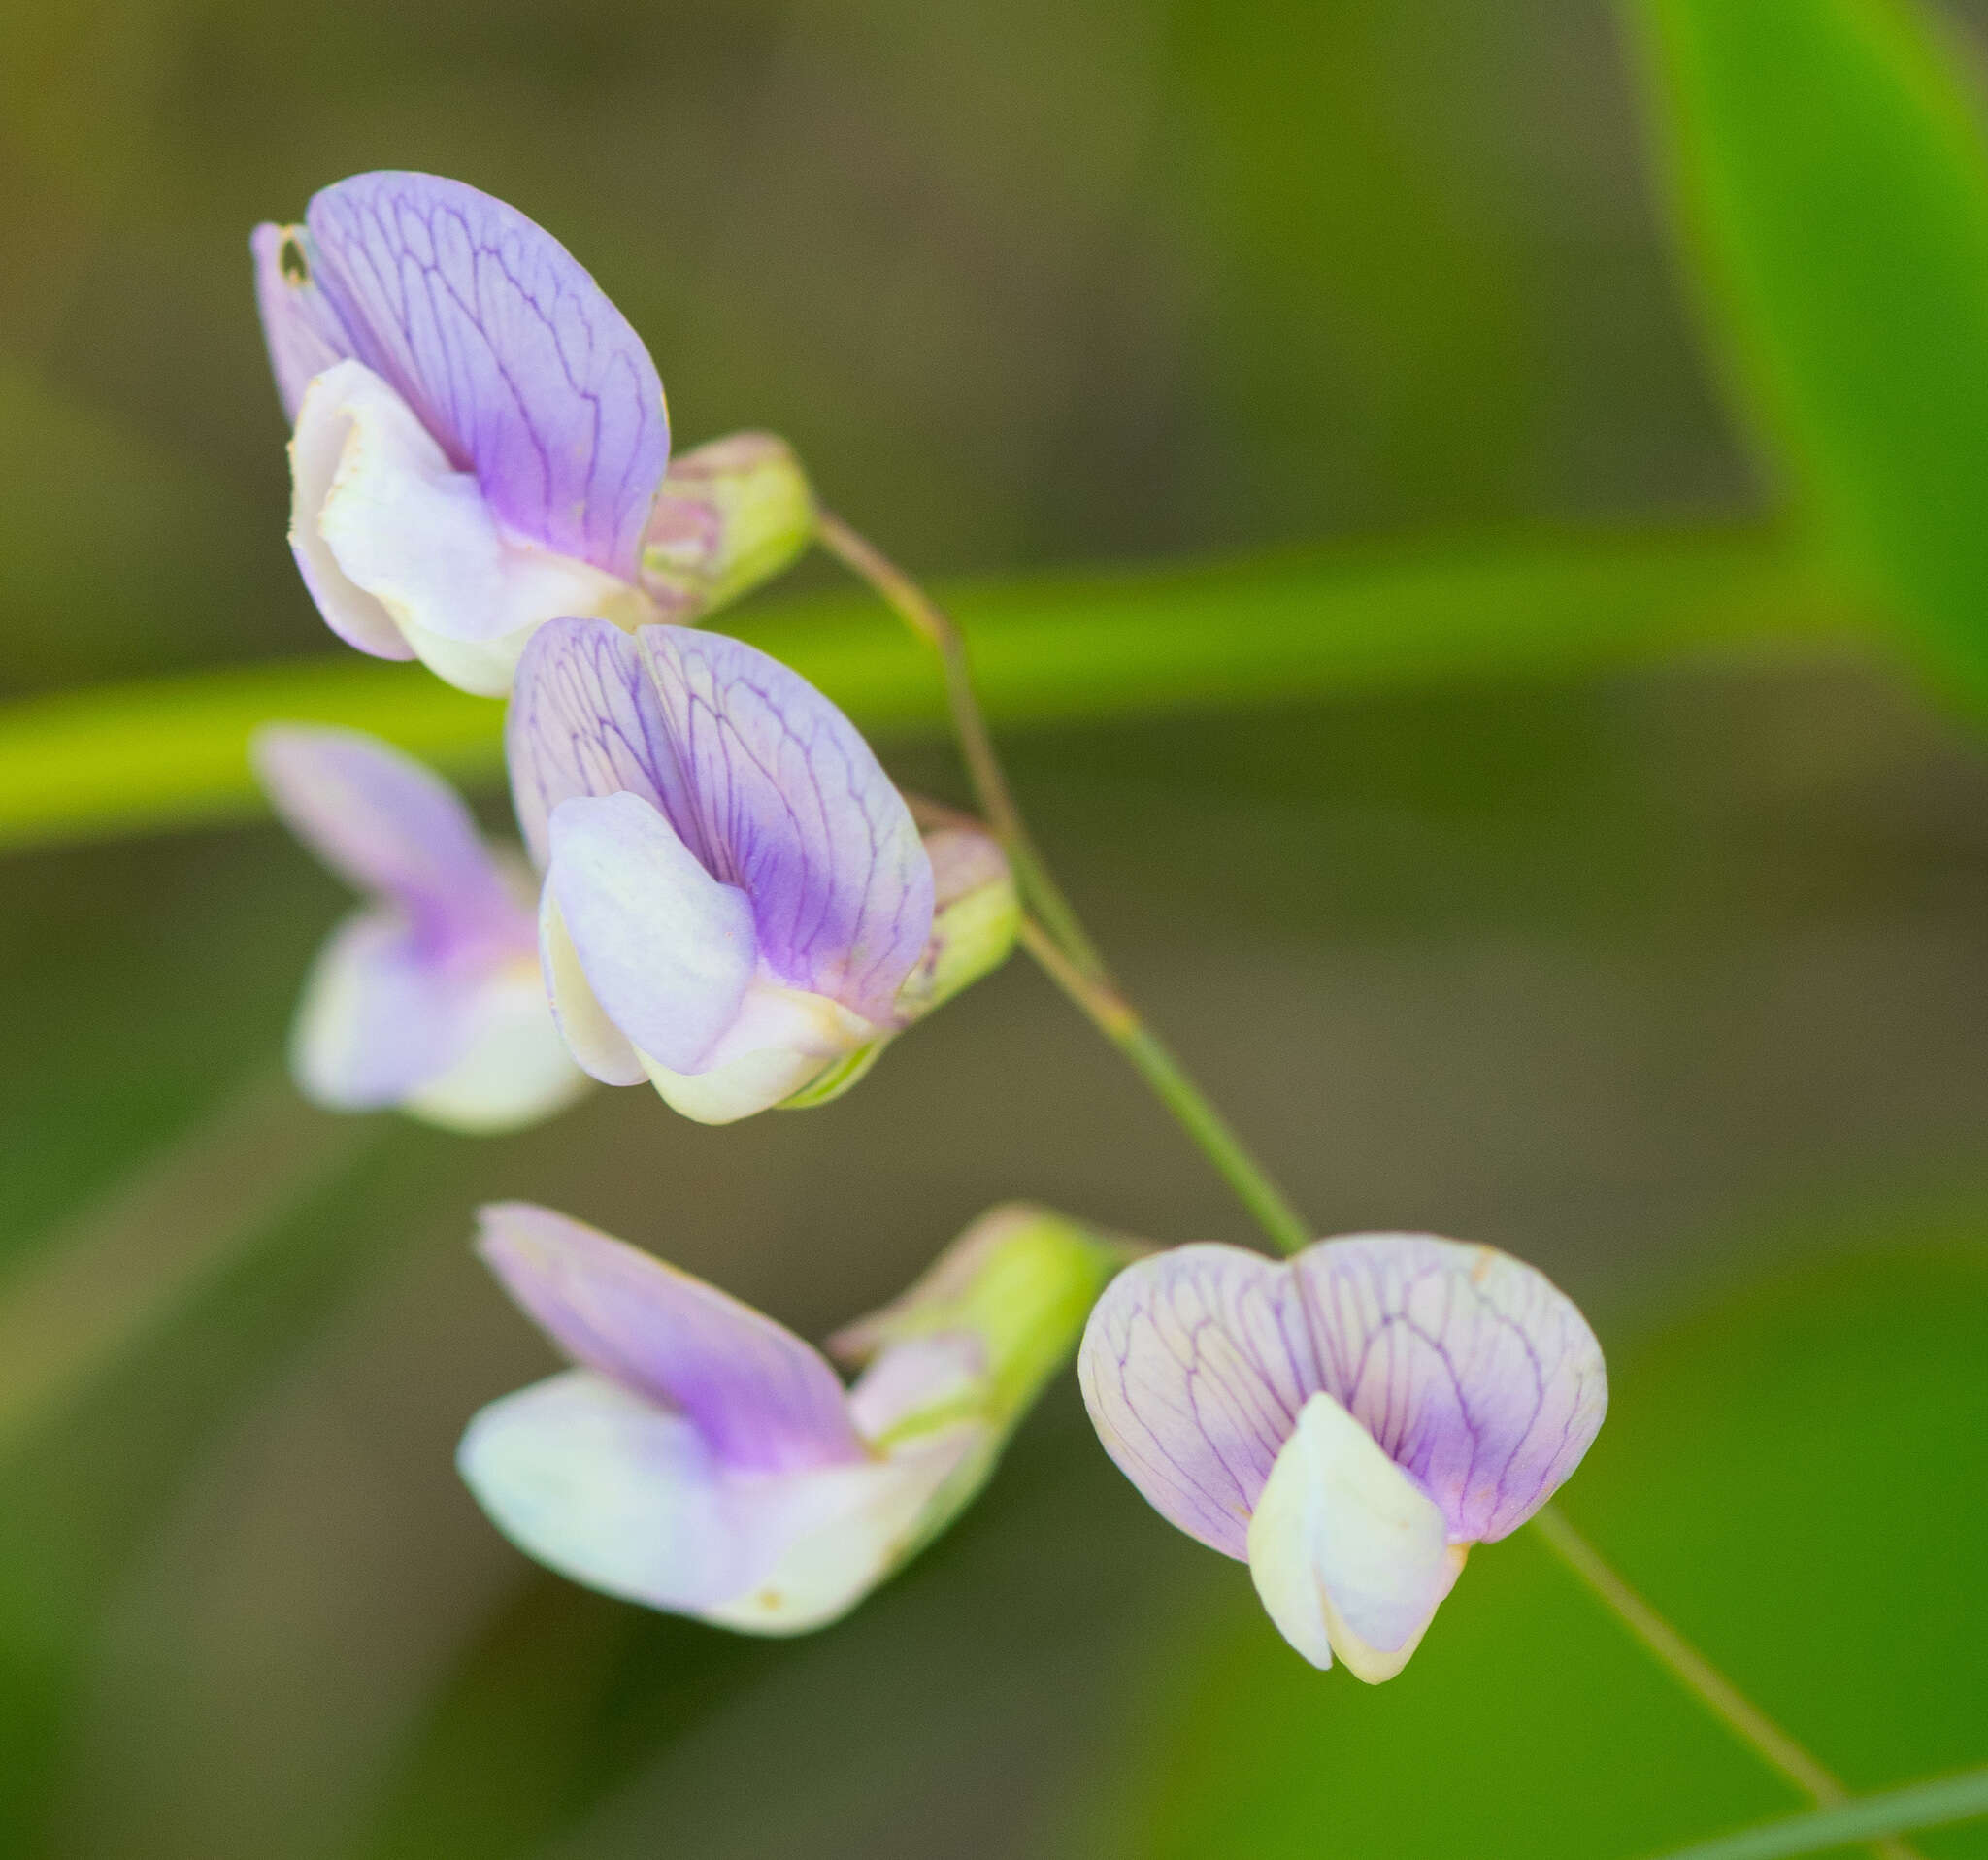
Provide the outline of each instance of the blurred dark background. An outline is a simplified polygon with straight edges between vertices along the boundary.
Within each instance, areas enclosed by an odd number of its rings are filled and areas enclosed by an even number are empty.
[[[814,1334],[887,1295],[985,1204],[1024,1193],[1158,1239],[1247,1238],[1238,1212],[1105,1050],[1019,963],[945,1011],[837,1106],[712,1133],[621,1091],[501,1146],[298,1108],[276,1059],[302,968],[344,899],[268,827],[13,856],[0,919],[10,1000],[0,1114],[0,1336],[30,1367],[0,1366],[0,1850],[107,1860],[815,1855],[1630,1853],[1789,1805],[1675,1701],[1528,1542],[1481,1551],[1414,1668],[1383,1695],[1297,1670],[1250,1605],[1245,1578],[1163,1528],[1097,1454],[1067,1378],[953,1536],[849,1624],[797,1646],[764,1646],[618,1608],[530,1571],[483,1523],[447,1470],[463,1419],[549,1361],[465,1252],[476,1201],[530,1195],[646,1244]],[[652,346],[681,445],[750,423],[789,435],[829,495],[917,571],[955,579],[1357,537],[1750,518],[1770,500],[1722,414],[1647,186],[1634,92],[1608,9],[1583,0],[1110,0],[254,5],[125,0],[8,9],[0,57],[0,692],[330,648],[284,548],[283,434],[250,305],[246,232],[347,172],[400,165],[457,175],[524,207],[588,264]],[[1126,977],[1326,1230],[1424,1226],[1499,1243],[1545,1266],[1593,1312],[1619,1367],[1617,1413],[1570,1505],[1858,1785],[1980,1758],[1988,1693],[1979,1598],[1981,1236],[1988,1187],[1988,774],[1971,740],[1884,662],[1836,655],[1402,690],[1249,715],[1025,733],[1012,752],[1023,796]],[[69,1247],[89,1270],[25,1324],[4,1301]],[[51,1395],[33,1350],[67,1324],[94,1342]],[[944,753],[893,751],[907,784],[960,794]],[[1897,1344],[1826,1374],[1845,1337]]]

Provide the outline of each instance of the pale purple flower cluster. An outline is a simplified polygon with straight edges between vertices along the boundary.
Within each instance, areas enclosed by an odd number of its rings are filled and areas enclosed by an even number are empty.
[[[998,933],[966,950],[958,917],[936,936],[934,864],[907,806],[852,726],[809,683],[744,643],[658,622],[696,616],[784,564],[812,524],[812,499],[787,448],[764,434],[712,443],[672,470],[661,384],[642,341],[577,261],[523,215],[458,183],[411,174],[371,174],[324,189],[297,227],[260,226],[251,240],[261,312],[281,397],[294,420],[292,544],[309,588],[335,631],[381,657],[416,657],[471,691],[516,694],[508,741],[527,848],[545,877],[536,939],[558,1027],[579,1068],[611,1084],[646,1079],[686,1115],[715,1123],[844,1086],[942,990],[908,985],[944,965],[948,989],[1006,953]],[[384,748],[291,735],[260,760],[266,785],[311,843],[348,847],[332,861],[381,902],[326,952],[296,1037],[299,1077],[322,1102],[355,1108],[386,1103],[472,1127],[522,1122],[574,1095],[573,1065],[504,1047],[497,1022],[545,1013],[469,989],[467,974],[514,980],[520,930],[515,886],[491,876],[429,897],[391,878],[404,865],[466,872],[474,836],[455,801]],[[1005,895],[1006,869],[985,836],[971,888]],[[489,1104],[456,1112],[463,1068]],[[372,794],[325,771],[369,766]]]
[[[737,435],[672,464],[661,384],[643,342],[575,259],[524,216],[458,183],[379,173],[317,194],[302,225],[255,231],[258,300],[292,440],[292,548],[326,622],[364,652],[421,661],[467,691],[510,698],[506,754],[527,860],[489,846],[448,786],[387,746],[343,731],[286,725],[260,734],[254,762],[276,810],[367,902],[329,941],[305,990],[292,1059],[305,1091],[340,1110],[389,1106],[464,1130],[510,1129],[553,1113],[596,1081],[650,1084],[680,1113],[707,1124],[824,1100],[851,1084],[897,1033],[1008,954],[1019,914],[1003,852],[973,821],[914,814],[847,718],[796,673],[741,641],[685,626],[791,560],[817,521],[806,477],[780,441]],[[488,1513],[528,1553],[604,1591],[752,1632],[796,1632],[836,1618],[946,1522],[986,1477],[1011,1428],[1083,1328],[1082,1392],[1107,1450],[1166,1518],[1249,1568],[1271,1618],[1306,1658],[1380,1680],[1407,1662],[1474,1544],[1515,1530],[1572,1472],[1601,1424],[1607,1389],[1599,1346],[1575,1309],[1536,1271],[1490,1249],[1414,1236],[1322,1241],[1284,1265],[1219,1245],[1145,1254],[1104,1288],[1129,1252],[1040,1209],[1003,1209],[977,1222],[909,1295],[848,1335],[865,1374],[850,1389],[810,1345],[713,1288],[551,1211],[510,1204],[485,1211],[483,1257],[576,1367],[484,1409],[464,1437],[459,1465]]]

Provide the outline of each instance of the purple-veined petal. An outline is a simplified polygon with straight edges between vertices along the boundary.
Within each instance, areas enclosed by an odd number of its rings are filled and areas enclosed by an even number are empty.
[[[259,728],[249,746],[252,764],[272,806],[289,828],[328,866],[359,890],[392,901],[406,911],[414,926],[432,940],[505,944],[529,949],[534,939],[529,914],[510,891],[462,799],[440,776],[375,738],[333,727],[277,724]]]
[[[580,1222],[531,1204],[504,1203],[482,1209],[479,1250],[514,1299],[573,1360],[688,1419],[717,1461],[734,1472],[779,1473],[867,1458],[847,1412],[845,1390],[824,1357],[782,1326],[706,1283]]]
[[[349,338],[320,294],[305,287],[308,281],[307,242],[301,228],[264,222],[255,228],[249,241],[255,273],[257,306],[284,415],[294,422],[306,387],[314,377],[353,353]]]
[[[923,953],[933,915],[933,872],[908,807],[854,726],[805,680],[763,652],[731,638],[676,627],[640,628],[636,644],[651,669],[681,782],[662,797],[679,833],[716,878],[740,886],[750,899],[761,960],[784,984],[834,999],[874,1022],[888,1020],[898,989]]]
[[[577,798],[561,802],[550,822],[551,857],[546,884],[592,994],[607,1017],[639,1050],[674,1072],[695,1071],[738,1019],[752,978],[755,956],[752,912],[742,891],[713,880],[652,805],[631,793]]]
[[[639,571],[641,538],[668,460],[668,429],[660,382],[642,341],[586,272],[557,241],[517,211],[460,183],[418,174],[385,172],[357,176],[318,192],[306,212],[306,238],[290,238],[291,272],[266,272],[264,309],[281,385],[314,357],[294,332],[330,344],[342,333],[347,354],[379,375],[407,402],[457,469],[473,472],[492,512],[514,534],[633,582]],[[307,301],[284,309],[281,289]]]
[[[290,1040],[291,1065],[299,1086],[313,1101],[343,1112],[397,1106],[418,1087],[452,1069],[470,1048],[474,1028],[473,1009],[480,979],[476,969],[439,959],[422,937],[390,910],[359,912],[332,934],[310,970]]]
[[[1090,1314],[1078,1355],[1079,1381],[1093,1424],[1111,1458],[1155,1508],[1179,1529],[1232,1557],[1246,1558],[1249,1516],[1304,1403],[1318,1385],[1315,1360],[1295,1279],[1283,1265],[1239,1247],[1200,1243],[1154,1254],[1128,1267],[1106,1288]]]
[[[629,792],[647,801],[670,818],[682,812],[680,787],[659,700],[633,638],[615,625],[599,619],[559,618],[539,629],[519,661],[506,726],[506,749],[516,814],[531,857],[542,869],[550,857],[549,822],[552,812],[567,799]]]
[[[759,961],[783,985],[833,999],[870,1021],[888,1023],[898,989],[924,952],[934,915],[932,868],[908,807],[853,726],[820,693],[779,662],[734,639],[674,627],[643,626],[632,640],[605,620],[561,619],[540,629],[520,661],[506,739],[514,797],[526,840],[542,862],[547,856],[550,814],[572,796],[636,793],[661,813],[708,873],[749,898]]]
[[[1463,1565],[1464,1546],[1449,1544],[1441,1510],[1331,1396],[1319,1391],[1308,1400],[1259,1496],[1247,1536],[1252,1580],[1272,1619],[1292,1645],[1316,1667],[1327,1668],[1336,1654],[1360,1679],[1373,1684],[1393,1677],[1406,1665]]]
[[[1574,1468],[1601,1425],[1607,1398],[1601,1347],[1577,1309],[1539,1271],[1495,1249],[1423,1236],[1376,1235],[1319,1242],[1291,1262],[1301,1281],[1318,1353],[1319,1381],[1437,1501],[1456,1541],[1489,1541],[1507,1536],[1534,1513]]]

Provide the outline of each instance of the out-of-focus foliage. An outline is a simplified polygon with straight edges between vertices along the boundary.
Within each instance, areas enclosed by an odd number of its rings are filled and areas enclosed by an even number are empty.
[[[959,605],[974,643],[977,685],[995,722],[1028,723],[1235,708],[1350,688],[1587,671],[1706,648],[1844,647],[1857,633],[1843,594],[1774,538],[1688,533],[1503,547],[1290,556],[1200,569],[1020,583],[970,591]],[[421,668],[384,665],[349,654],[26,700],[0,711],[0,847],[89,837],[261,812],[246,760],[248,734],[271,716],[367,728],[468,781],[500,775],[502,708],[444,685]],[[930,656],[869,602],[816,596],[777,609],[740,630],[810,678],[872,735],[897,741],[941,733],[945,713]]]
[[[1763,439],[1803,499],[1817,542],[1874,578],[1932,665],[1978,707],[1988,695],[1988,137],[1981,86],[1946,18],[1908,0],[1642,0],[1659,144],[1698,275],[1708,332],[1724,350]]]

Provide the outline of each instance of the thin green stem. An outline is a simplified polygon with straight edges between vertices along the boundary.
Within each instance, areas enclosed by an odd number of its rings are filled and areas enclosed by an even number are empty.
[[[1765,1763],[1819,1808],[1832,1809],[1850,1803],[1851,1795],[1840,1780],[1755,1705],[1633,1588],[1554,1506],[1548,1505],[1535,1516],[1534,1525],[1541,1539],[1633,1636],[1704,1708]],[[1894,1837],[1873,1841],[1871,1850],[1882,1860],[1920,1860],[1915,1848]]]
[[[975,690],[968,645],[955,621],[913,580],[859,533],[830,512],[819,512],[817,535],[822,547],[870,585],[939,656],[952,725],[981,812],[1008,856],[1019,889],[1070,957],[1086,974],[1103,980],[1110,971],[1035,845],[1009,784]]]
[[[1025,915],[1019,932],[1022,945],[1070,999],[1127,1058],[1229,1184],[1280,1252],[1295,1253],[1317,1237],[1293,1204],[1163,1042],[1110,981],[1084,974],[1040,921]]]
[[[967,770],[985,818],[1010,859],[1025,909],[1021,942],[1077,1006],[1127,1057],[1194,1143],[1209,1157],[1277,1248],[1290,1253],[1310,1243],[1314,1232],[1177,1060],[1114,985],[1106,963],[1036,847],[1012,794],[977,696],[967,645],[956,623],[923,589],[870,542],[831,513],[821,512],[818,532],[822,545],[870,585],[938,655],[944,675],[948,706]]]

